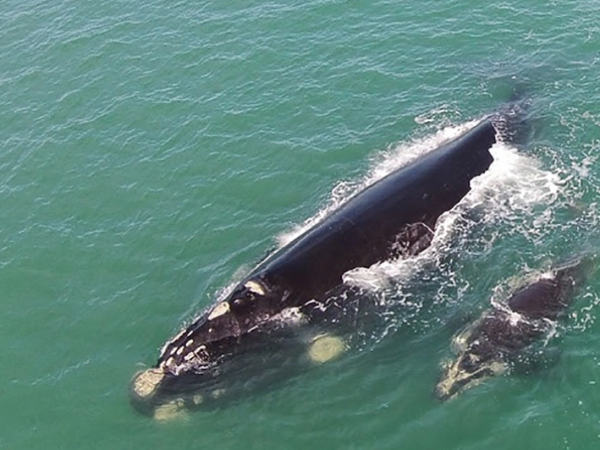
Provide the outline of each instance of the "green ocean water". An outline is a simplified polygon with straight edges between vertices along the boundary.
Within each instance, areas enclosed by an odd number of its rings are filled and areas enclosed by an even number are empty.
[[[0,18],[0,343],[0,449],[191,449],[202,448],[239,449],[591,449],[600,444],[600,323],[600,278],[592,277],[579,293],[567,319],[546,349],[559,356],[540,370],[493,379],[445,404],[432,395],[442,359],[449,357],[451,336],[490,305],[490,296],[515,278],[584,251],[600,250],[600,168],[597,155],[600,144],[600,5],[593,1],[550,2],[400,1],[174,1],[8,1],[2,4]],[[413,273],[410,262],[389,262],[362,275],[373,281],[393,273],[397,281],[394,314],[342,358],[292,378],[273,388],[215,410],[195,412],[186,419],[161,424],[136,413],[128,403],[128,383],[139,366],[153,364],[163,343],[245,271],[297,228],[343,201],[349,193],[500,106],[518,85],[532,98],[531,140],[518,148],[497,148],[497,161],[445,223],[447,227]]]

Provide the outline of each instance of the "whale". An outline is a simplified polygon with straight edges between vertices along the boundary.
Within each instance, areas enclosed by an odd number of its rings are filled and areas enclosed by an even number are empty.
[[[262,261],[234,286],[226,297],[216,301],[164,345],[154,366],[133,375],[130,391],[132,404],[140,412],[156,416],[157,411],[191,409],[206,402],[207,397],[218,398],[226,389],[223,380],[229,376],[242,381],[252,370],[261,371],[258,362],[281,350],[283,354],[308,348],[309,360],[326,362],[344,351],[345,343],[323,331],[320,323],[338,321],[356,295],[356,289],[345,285],[342,276],[352,269],[366,267],[391,258],[409,258],[419,254],[431,245],[440,216],[454,208],[470,190],[473,179],[485,173],[493,162],[491,148],[498,142],[512,140],[514,127],[522,121],[522,105],[514,102],[479,120],[465,132],[392,172],[354,195],[319,222]],[[254,358],[256,352],[264,356]]]
[[[455,335],[452,343],[456,353],[455,358],[442,364],[442,376],[435,389],[436,396],[443,401],[454,398],[468,389],[472,388],[490,378],[511,372],[520,359],[528,358],[528,350],[545,338],[549,338],[556,329],[557,321],[566,315],[567,310],[578,290],[587,277],[590,269],[590,260],[585,258],[577,258],[549,271],[532,277],[513,292],[506,302],[496,302],[475,321]]]

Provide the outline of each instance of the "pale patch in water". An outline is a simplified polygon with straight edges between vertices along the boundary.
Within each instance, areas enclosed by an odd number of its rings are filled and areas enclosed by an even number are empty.
[[[508,365],[505,362],[501,361],[494,361],[489,366],[495,376],[499,376],[504,374],[508,369]]]
[[[211,394],[214,399],[217,399],[222,396],[226,393],[226,390],[224,389],[214,389]]]
[[[321,364],[332,360],[338,357],[346,350],[346,346],[343,340],[339,337],[328,335],[318,335],[311,343],[308,352],[309,359],[314,363]]]
[[[188,416],[185,408],[185,404],[183,399],[177,399],[161,405],[156,408],[154,412],[154,419],[161,422],[184,418]]]
[[[229,312],[230,308],[229,304],[226,302],[221,302],[215,306],[208,317],[208,320],[212,320],[225,314]]]

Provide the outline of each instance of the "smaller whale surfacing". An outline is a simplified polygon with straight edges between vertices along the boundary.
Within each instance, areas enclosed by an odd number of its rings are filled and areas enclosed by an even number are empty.
[[[551,334],[555,328],[558,319],[565,314],[578,288],[584,280],[588,271],[588,260],[577,260],[543,274],[515,291],[504,304],[495,304],[477,320],[453,338],[453,346],[457,355],[455,359],[442,364],[443,375],[436,387],[436,396],[442,400],[447,400],[491,377],[498,376],[510,371],[512,365],[530,346]]]

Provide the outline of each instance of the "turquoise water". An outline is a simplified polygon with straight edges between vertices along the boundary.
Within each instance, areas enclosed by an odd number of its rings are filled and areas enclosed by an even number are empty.
[[[432,396],[442,360],[450,356],[450,336],[488,306],[494,288],[580,251],[598,251],[600,172],[597,162],[600,132],[599,7],[594,1],[551,2],[365,1],[138,2],[106,0],[91,2],[5,1],[0,19],[0,197],[0,292],[2,297],[0,447],[10,449],[220,448],[471,449],[589,449],[600,442],[600,325],[596,319],[600,281],[593,277],[581,292],[553,346],[561,355],[543,371],[494,379],[443,405]],[[139,366],[154,363],[161,345],[245,270],[308,220],[317,218],[354,190],[501,105],[515,85],[527,86],[532,97],[532,138],[524,148],[496,148],[497,162],[451,215],[433,248],[414,264],[393,261],[361,274],[371,281],[393,276],[400,280],[394,300],[406,308],[339,360],[299,375],[274,389],[220,409],[192,414],[187,419],[161,424],[136,414],[128,403],[128,381]]]

